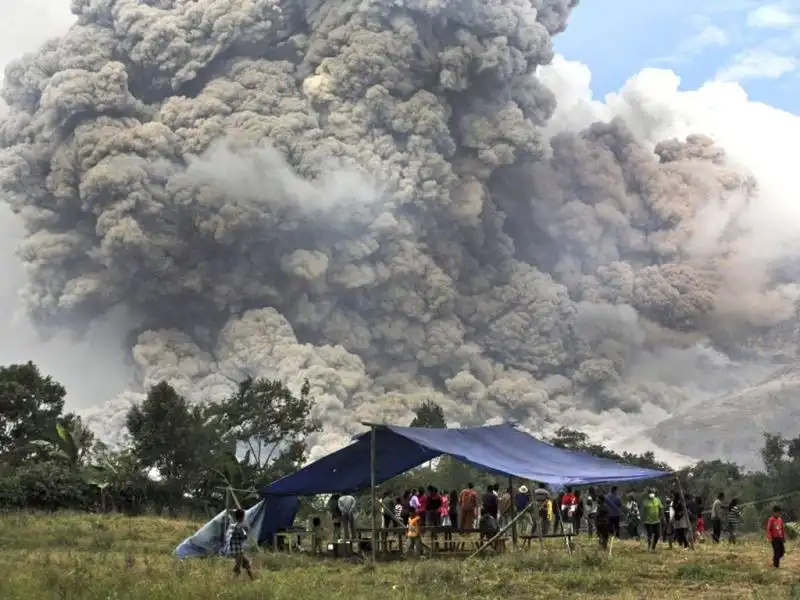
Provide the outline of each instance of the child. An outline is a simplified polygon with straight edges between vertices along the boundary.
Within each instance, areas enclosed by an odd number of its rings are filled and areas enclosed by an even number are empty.
[[[401,497],[395,498],[394,514],[398,522],[402,522],[404,514],[404,507],[403,502]]]
[[[702,515],[698,515],[697,519],[696,528],[696,540],[701,543],[705,541],[704,533],[705,535],[705,528],[704,519]]]
[[[741,520],[741,511],[738,505],[738,499],[732,499],[728,508],[727,521],[728,525],[729,541],[730,544],[736,544],[737,540],[737,532],[739,524]]]
[[[407,535],[409,542],[409,552],[413,555],[420,555],[422,552],[421,527],[421,516],[415,509],[411,508],[409,511],[409,517],[407,529]]]
[[[243,567],[252,581],[254,578],[251,560],[245,553],[244,546],[248,537],[247,527],[244,521],[245,517],[245,511],[238,507],[234,514],[235,521],[230,527],[230,534],[229,551],[235,562],[233,572],[236,577],[241,573]]]
[[[772,516],[768,519],[767,526],[767,539],[771,543],[773,551],[773,564],[774,568],[779,568],[781,558],[785,555],[785,548],[784,525],[781,514],[781,508],[777,505],[772,508]]]

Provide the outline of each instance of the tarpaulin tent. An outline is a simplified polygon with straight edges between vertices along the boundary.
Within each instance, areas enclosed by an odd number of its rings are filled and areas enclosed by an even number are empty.
[[[404,427],[385,425],[370,425],[370,432],[357,437],[353,443],[312,463],[304,468],[265,487],[262,494],[266,497],[287,497],[308,496],[326,493],[347,493],[372,488],[372,504],[376,505],[376,486],[412,468],[443,455],[449,455],[460,461],[491,472],[521,479],[542,482],[551,486],[625,482],[665,477],[671,472],[642,468],[592,456],[587,453],[558,448],[543,442],[509,424],[458,429],[436,429]],[[372,514],[372,540],[377,536],[377,513]],[[377,544],[372,544],[372,553],[375,560]]]
[[[636,481],[667,476],[669,472],[627,465],[581,452],[558,448],[541,441],[509,424],[458,429],[430,429],[382,425],[374,427],[374,448],[371,433],[362,434],[351,444],[310,464],[304,468],[265,487],[263,493],[267,496],[306,496],[327,493],[355,492],[383,482],[410,469],[442,455],[450,455],[458,460],[491,472],[544,483],[554,486]],[[370,467],[374,462],[374,479]]]
[[[298,499],[294,497],[270,497],[261,501],[249,509],[245,511],[245,521],[252,535],[260,545],[271,541],[274,534],[283,529],[288,529],[293,523],[298,507]],[[176,548],[175,553],[178,558],[193,558],[221,554],[226,544],[227,525],[231,521],[227,510],[221,512],[191,536],[187,538]]]

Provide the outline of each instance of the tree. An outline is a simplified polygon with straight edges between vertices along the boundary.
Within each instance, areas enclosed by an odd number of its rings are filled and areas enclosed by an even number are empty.
[[[416,410],[414,418],[410,423],[410,427],[431,428],[446,428],[447,426],[444,414],[442,408],[432,400],[428,399]]]
[[[70,414],[57,424],[54,439],[57,449],[54,456],[65,461],[70,468],[78,469],[84,466],[85,461],[91,452],[96,442],[93,432],[85,426],[80,417]]]
[[[210,435],[207,426],[207,412],[199,407],[193,407],[166,382],[162,382],[150,389],[141,406],[134,406],[128,411],[125,421],[131,439],[133,451],[142,467],[155,468],[169,482],[186,484],[189,478],[205,466],[212,451],[209,445],[214,436]]]
[[[64,408],[65,388],[49,376],[44,376],[33,362],[22,364],[16,364],[0,368],[0,457],[11,463],[18,464],[37,450],[35,441],[51,438]]]
[[[298,468],[304,459],[306,449],[305,438],[321,429],[321,423],[311,416],[314,403],[310,396],[310,385],[306,380],[299,395],[295,395],[280,381],[263,378],[259,379],[249,378],[240,383],[237,391],[219,405],[215,412],[220,416],[223,427],[231,432],[232,439],[248,448],[243,463],[256,467],[253,477],[272,478],[286,474]]]
[[[761,451],[761,455],[767,472],[776,474],[780,472],[788,443],[781,436],[764,433],[764,445]]]

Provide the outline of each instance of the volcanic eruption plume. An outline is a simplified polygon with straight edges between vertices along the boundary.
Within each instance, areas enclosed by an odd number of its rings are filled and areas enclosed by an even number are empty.
[[[366,420],[403,421],[424,398],[438,401],[451,419],[464,424],[511,417],[537,430],[557,422],[595,419],[593,415],[653,412],[665,415],[691,394],[715,391],[731,374],[699,360],[714,347],[732,355],[743,352],[746,340],[794,315],[798,290],[770,271],[775,256],[750,254],[748,216],[761,198],[756,180],[726,159],[725,151],[701,134],[648,146],[619,118],[574,132],[547,127],[557,101],[536,70],[553,59],[551,38],[565,28],[574,0],[72,0],[77,22],[65,35],[7,67],[3,91],[9,114],[0,124],[0,194],[25,223],[28,235],[20,250],[30,276],[24,295],[29,314],[41,328],[81,328],[120,307],[135,320],[131,354],[143,387],[165,378],[196,402],[215,401],[245,376],[277,376],[295,387],[308,377],[326,428],[315,442],[320,447],[340,443]],[[140,398],[138,389],[94,412],[92,423],[108,433],[120,429],[120,406]],[[683,365],[680,379],[653,365]]]

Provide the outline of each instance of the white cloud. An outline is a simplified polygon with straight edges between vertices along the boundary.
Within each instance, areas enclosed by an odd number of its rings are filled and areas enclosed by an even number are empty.
[[[671,55],[655,59],[654,63],[668,64],[675,63],[696,57],[708,49],[724,47],[730,45],[730,39],[727,33],[721,27],[711,24],[706,24],[696,33],[679,44],[675,52]]]
[[[722,47],[728,45],[729,41],[729,37],[725,31],[716,25],[708,25],[687,42],[690,47],[699,51],[711,47]]]
[[[746,22],[748,27],[762,29],[775,29],[788,28],[792,27],[800,22],[798,18],[777,5],[764,5],[748,13]]]
[[[730,63],[716,73],[715,79],[721,81],[743,81],[749,79],[777,79],[796,70],[798,66],[798,61],[795,57],[778,54],[765,49],[755,49],[739,53],[733,56]]]

